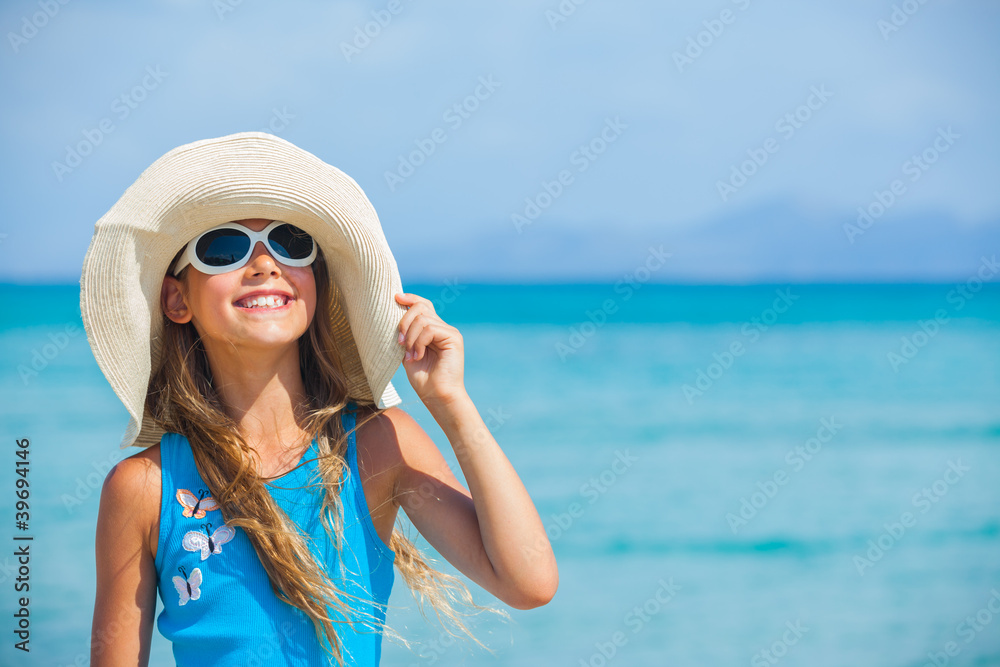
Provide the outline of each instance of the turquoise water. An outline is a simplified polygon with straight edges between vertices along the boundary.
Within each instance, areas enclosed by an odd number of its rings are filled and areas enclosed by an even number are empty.
[[[404,285],[435,301],[442,318],[460,328],[466,344],[466,387],[532,495],[547,527],[560,565],[560,587],[551,604],[532,611],[511,610],[512,624],[482,614],[473,621],[478,635],[496,654],[450,640],[435,621],[425,621],[399,577],[387,621],[418,645],[413,653],[386,640],[383,665],[881,665],[1000,665],[1000,288],[950,285],[635,286],[628,291],[611,285],[520,286]],[[116,449],[128,417],[93,360],[79,321],[77,286],[35,287],[4,285],[21,307],[5,315],[0,330],[4,437],[12,471],[14,438],[30,437],[33,553],[31,576],[31,656],[12,650],[13,555],[0,557],[0,613],[7,620],[0,664],[86,665],[94,594],[94,530],[103,473],[124,455]],[[401,368],[394,381],[405,404],[461,474],[450,444],[410,388]],[[152,665],[173,665],[169,645],[154,632]],[[13,473],[0,503],[7,526],[13,523]],[[417,541],[446,573],[456,572],[422,540]],[[479,604],[491,603],[489,595],[465,579]]]

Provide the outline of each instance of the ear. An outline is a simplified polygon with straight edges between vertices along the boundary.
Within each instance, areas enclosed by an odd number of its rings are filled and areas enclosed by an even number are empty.
[[[186,298],[184,292],[184,286],[182,282],[173,276],[165,276],[161,289],[161,307],[166,316],[172,321],[178,324],[188,323],[192,318],[192,314],[186,303]]]

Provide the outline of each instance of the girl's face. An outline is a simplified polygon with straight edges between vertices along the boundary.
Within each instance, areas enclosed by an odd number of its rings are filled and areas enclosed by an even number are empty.
[[[215,275],[204,274],[189,264],[183,281],[171,275],[165,277],[161,297],[161,304],[165,314],[177,324],[192,321],[207,348],[218,342],[226,348],[274,348],[293,343],[306,332],[315,312],[316,290],[312,266],[292,267],[280,263],[270,255],[263,243],[258,241],[247,264],[237,270]],[[240,302],[256,293],[260,296],[285,297],[286,303],[280,307],[245,308]],[[255,231],[261,231],[270,221],[265,219],[249,219],[236,222]]]

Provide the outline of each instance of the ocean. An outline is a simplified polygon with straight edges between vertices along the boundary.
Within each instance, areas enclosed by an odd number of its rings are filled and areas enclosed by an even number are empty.
[[[404,289],[432,299],[441,318],[459,328],[465,341],[465,387],[535,501],[558,559],[561,585],[550,604],[527,612],[507,608],[441,558],[403,518],[400,524],[442,571],[462,577],[479,603],[508,609],[510,622],[483,612],[469,622],[491,652],[447,635],[430,608],[425,620],[398,572],[387,622],[415,645],[412,651],[385,640],[384,665],[638,666],[687,665],[880,666],[1000,665],[1000,285],[975,279],[952,284],[696,286],[643,283],[542,285],[404,284]],[[78,284],[48,286],[3,285],[19,305],[0,324],[2,412],[8,464],[0,505],[9,537],[0,562],[2,665],[87,666],[95,589],[94,538],[100,488],[108,468],[129,453],[117,450],[128,416],[93,359],[80,322]],[[13,536],[33,535],[30,571],[30,655],[14,649],[17,566]],[[30,439],[31,524],[27,532],[14,528],[16,439]],[[393,381],[408,411],[434,439],[461,480],[461,469],[444,434],[414,394],[401,367]],[[154,628],[150,666],[174,665],[169,645]]]

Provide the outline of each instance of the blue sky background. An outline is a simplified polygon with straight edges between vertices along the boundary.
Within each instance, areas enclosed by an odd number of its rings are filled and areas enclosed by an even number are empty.
[[[183,0],[135,3],[67,1],[36,2],[3,2],[0,70],[6,94],[0,117],[3,184],[0,281],[77,281],[94,224],[149,164],[173,147],[195,140],[267,127],[353,176],[373,200],[405,281],[613,281],[645,264],[653,246],[671,254],[651,280],[693,282],[928,280],[963,280],[1000,247],[1000,103],[1000,4],[983,1],[768,3],[758,1],[670,2],[588,0],[555,24],[560,2],[516,0],[496,5],[399,1],[399,11],[355,54],[342,50],[388,2],[288,2]],[[907,189],[867,231],[850,242],[844,228],[897,178]],[[531,224],[518,231],[511,218],[566,168],[574,179]],[[724,201],[717,184],[770,138],[778,150]],[[405,181],[390,188],[385,176],[439,127],[445,139]],[[573,153],[596,137],[610,117],[625,125],[613,143],[581,173]],[[916,182],[904,171],[906,160],[932,146],[939,129],[959,135]],[[52,167],[103,121],[114,129],[71,171],[57,175]],[[790,137],[775,124],[807,101],[814,86],[832,93]],[[445,112],[476,91],[481,76],[499,83],[458,126]],[[675,60],[699,35],[705,47],[681,68]],[[125,117],[122,101],[146,80]],[[886,31],[895,10],[898,30]]]

